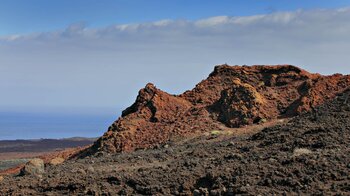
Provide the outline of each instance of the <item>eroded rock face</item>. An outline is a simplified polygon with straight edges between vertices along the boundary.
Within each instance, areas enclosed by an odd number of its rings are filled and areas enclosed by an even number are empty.
[[[144,119],[151,122],[172,123],[179,116],[183,114],[191,107],[191,103],[184,99],[182,99],[164,92],[156,88],[152,83],[148,83],[145,88],[140,90],[137,98],[134,104],[122,112],[122,117],[133,116]]]
[[[255,88],[249,84],[245,83],[240,83],[242,82],[237,78],[231,88],[226,89],[221,92],[221,97],[216,103],[212,105],[212,111],[218,113],[218,120],[224,123],[230,127],[238,127],[242,125],[251,124],[255,122],[258,122],[262,119],[264,119],[269,116],[263,109],[265,109],[264,106],[267,102],[263,96],[258,92],[257,92]]]
[[[96,143],[93,148],[110,152],[131,151],[140,148],[146,148],[167,141],[171,135],[171,133],[178,131],[175,127],[171,130],[170,126],[182,121],[180,119],[184,116],[188,116],[188,113],[192,105],[189,101],[166,93],[158,89],[152,84],[147,84],[145,88],[140,90],[137,98],[134,104],[122,112],[122,117],[112,124],[109,129]]]
[[[316,106],[336,96],[336,94],[345,90],[350,84],[350,77],[338,74],[331,76],[325,76],[309,73],[292,65],[266,66],[234,66],[222,65],[216,67],[209,77],[201,82],[193,89],[177,96],[169,94],[158,89],[152,84],[147,84],[145,88],[141,89],[135,103],[124,111],[119,119],[111,125],[106,133],[90,148],[82,153],[86,155],[100,151],[112,152],[131,151],[141,148],[149,148],[167,142],[172,136],[184,136],[198,132],[218,130],[225,126],[230,127],[237,127],[257,123],[261,120],[266,120],[294,116],[306,111],[312,110]]]

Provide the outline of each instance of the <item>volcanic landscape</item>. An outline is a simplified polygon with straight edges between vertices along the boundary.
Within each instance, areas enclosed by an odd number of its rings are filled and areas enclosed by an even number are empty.
[[[209,77],[197,84],[194,88],[179,95],[172,95],[162,91],[150,83],[140,90],[134,104],[124,110],[121,117],[110,126],[104,135],[91,145],[80,148],[68,149],[32,159],[24,165],[2,172],[0,179],[0,195],[240,195],[350,195],[350,76],[338,74],[327,76],[310,73],[295,66],[289,65],[268,66],[264,65],[248,66],[238,66],[220,65],[215,67]]]

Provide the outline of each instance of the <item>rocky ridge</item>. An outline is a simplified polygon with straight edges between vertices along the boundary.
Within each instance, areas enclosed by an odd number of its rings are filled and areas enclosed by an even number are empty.
[[[350,84],[350,77],[339,74],[328,76],[323,76],[319,74],[313,74],[292,65],[262,66],[236,66],[220,65],[215,68],[208,78],[197,84],[195,88],[180,95],[171,95],[157,88],[150,83],[140,90],[135,102],[132,106],[123,111],[122,116],[110,126],[107,132],[95,142],[93,146],[82,152],[79,156],[86,156],[100,151],[112,153],[133,151],[137,149],[150,148],[164,144],[172,138],[178,136],[182,137],[198,133],[215,130],[219,131],[229,127],[239,127],[264,122],[272,119],[290,117],[312,110],[317,106],[335,97],[337,93],[344,91]]]

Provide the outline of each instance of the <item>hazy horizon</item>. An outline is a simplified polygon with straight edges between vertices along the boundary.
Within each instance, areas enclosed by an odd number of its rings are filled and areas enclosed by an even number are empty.
[[[121,111],[117,111],[113,113],[106,112],[105,114],[100,111],[96,114],[90,113],[86,114],[82,113],[58,112],[36,111],[38,112],[0,112],[0,140],[32,139],[58,139],[76,137],[81,137],[92,138],[101,136],[108,128],[110,124],[120,116]]]

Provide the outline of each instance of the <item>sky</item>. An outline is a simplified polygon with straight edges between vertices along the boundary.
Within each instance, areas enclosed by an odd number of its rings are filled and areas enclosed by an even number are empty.
[[[332,1],[326,0],[222,0],[218,1],[208,0],[101,0],[53,0],[49,1],[45,0],[0,0],[0,34],[4,35],[19,34],[54,30],[66,27],[72,23],[81,22],[85,22],[91,27],[102,27],[110,25],[119,24],[139,23],[150,22],[167,19],[173,19],[196,20],[210,17],[223,15],[232,16],[245,16],[270,13],[278,11],[291,11],[299,9],[332,8],[336,8],[349,6],[349,0],[343,0]]]
[[[215,65],[227,63],[233,65],[276,64],[293,64],[312,72],[326,74],[341,73],[345,74],[350,73],[349,55],[350,47],[350,1],[308,0],[243,0],[239,1],[185,0],[162,1],[154,0],[56,0],[0,0],[0,118],[0,139],[10,139],[48,137],[66,137],[87,135],[93,137],[101,135],[120,114],[121,110],[132,104],[136,98],[138,90],[150,81],[161,89],[173,94],[177,94],[194,87],[196,83],[207,77]]]

